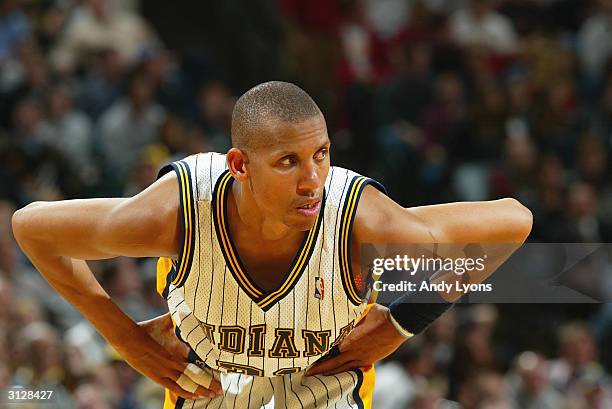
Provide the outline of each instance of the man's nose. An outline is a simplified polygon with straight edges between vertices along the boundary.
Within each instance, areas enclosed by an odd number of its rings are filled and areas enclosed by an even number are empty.
[[[300,177],[297,188],[297,192],[299,195],[311,197],[315,196],[321,185],[321,179],[318,168],[315,164],[311,163],[303,164],[303,168],[301,172]]]

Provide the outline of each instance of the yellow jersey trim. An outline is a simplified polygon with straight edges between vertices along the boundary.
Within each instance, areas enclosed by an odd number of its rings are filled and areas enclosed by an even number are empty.
[[[191,175],[188,165],[183,161],[179,161],[171,164],[177,174],[179,183],[180,209],[180,214],[182,223],[181,248],[176,275],[172,281],[172,285],[179,286],[183,285],[191,268],[191,263],[193,259],[193,255],[195,238],[195,201],[193,197],[193,193]]]
[[[263,310],[267,310],[277,301],[281,299],[295,286],[309,259],[316,243],[325,205],[325,191],[321,204],[321,208],[314,225],[307,233],[285,277],[278,287],[271,291],[267,292],[258,287],[250,278],[239,258],[231,238],[227,218],[227,208],[226,203],[229,190],[234,180],[227,169],[219,178],[213,196],[213,202],[215,225],[220,246],[228,267],[240,286]]]
[[[339,240],[339,261],[341,272],[342,282],[348,298],[354,305],[359,305],[362,301],[363,296],[360,292],[365,293],[365,289],[359,290],[355,285],[355,279],[351,267],[351,257],[350,244],[352,227],[356,213],[359,199],[364,188],[369,184],[371,184],[386,194],[384,187],[379,183],[369,178],[362,176],[355,176],[351,181],[346,194],[340,223]]]

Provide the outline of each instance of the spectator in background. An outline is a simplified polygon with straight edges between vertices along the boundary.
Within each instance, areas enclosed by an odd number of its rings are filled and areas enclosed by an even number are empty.
[[[176,55],[160,47],[144,50],[141,55],[138,69],[142,74],[152,85],[156,91],[155,99],[163,106],[170,111],[177,113],[185,113],[192,109],[191,103],[192,99],[193,87],[189,82],[185,75],[181,70]]]
[[[537,173],[537,193],[538,195],[537,204],[533,209],[535,215],[534,219],[537,220],[538,232],[535,236],[536,239],[545,242],[554,242],[560,238],[555,235],[558,228],[558,221],[563,219],[566,195],[567,174],[562,162],[556,154],[547,154],[541,159]]]
[[[206,134],[208,142],[209,149],[215,152],[226,152],[231,146],[230,130],[231,120],[231,116],[235,100],[230,94],[229,90],[221,81],[213,81],[203,86],[200,90],[198,103],[199,113],[198,122]]]
[[[424,110],[432,101],[434,90],[434,79],[432,73],[432,48],[427,42],[415,42],[402,49],[397,58],[396,65],[397,73],[379,88],[379,101],[376,105],[380,121],[384,123],[392,123],[399,120],[403,120],[416,125],[421,118]]]
[[[9,149],[14,149],[16,156],[8,160],[16,160],[14,171],[26,194],[31,200],[57,200],[63,197],[74,197],[77,193],[83,191],[83,185],[80,179],[73,174],[70,166],[61,153],[52,146],[50,132],[44,121],[46,115],[40,100],[30,97],[17,102],[13,114],[13,126]]]
[[[340,47],[342,51],[337,70],[338,82],[342,92],[354,83],[375,84],[380,83],[388,73],[388,67],[386,59],[386,51],[382,41],[371,27],[367,17],[363,1],[351,1],[347,7],[344,20],[339,28]]]
[[[567,391],[574,387],[580,376],[591,368],[600,368],[600,364],[597,361],[597,351],[595,342],[590,330],[586,325],[580,322],[571,322],[562,326],[559,330],[559,343],[560,357],[551,362],[550,371],[550,378],[552,385],[560,391]]]
[[[577,168],[577,176],[581,180],[590,184],[597,190],[599,194],[603,194],[607,184],[610,179],[610,170],[608,158],[608,152],[605,145],[597,135],[587,133],[581,136],[578,145],[576,162]],[[605,211],[608,209],[600,209]]]
[[[434,368],[434,363],[431,349],[425,347],[415,339],[413,342],[403,344],[396,354],[396,360],[384,362],[376,367],[377,381],[379,385],[373,397],[373,407],[383,409],[403,408],[416,397],[417,394],[427,388],[428,382],[427,378],[431,375]]]
[[[16,0],[3,0],[0,4],[0,65],[12,56],[18,46],[28,39],[31,34],[31,30],[30,23],[28,19],[21,10]]]
[[[69,163],[75,173],[85,185],[92,186],[97,183],[98,171],[93,155],[93,127],[90,119],[83,113],[74,108],[71,90],[65,86],[56,86],[50,91],[47,102],[48,116],[44,123],[49,145],[59,152]]]
[[[549,372],[549,365],[544,358],[540,355],[530,351],[527,351],[522,353],[516,358],[513,371],[507,377],[509,386],[508,397],[514,408],[519,409],[553,409],[564,408],[566,404],[564,397],[550,385]]]
[[[180,116],[170,113],[169,113],[160,127],[158,140],[168,151],[169,156],[168,161],[172,161],[179,160],[188,155],[188,151],[185,151],[187,144],[187,135],[188,129],[186,124]],[[202,150],[203,152],[207,150]]]
[[[141,75],[137,74],[130,80],[128,91],[128,97],[117,101],[102,115],[98,124],[100,137],[100,143],[104,156],[107,173],[121,186],[134,166],[134,159],[139,157],[147,145],[153,142],[158,134],[158,130],[164,119],[165,115],[164,109],[153,100],[154,90],[150,83]]]
[[[533,135],[539,146],[545,150],[550,150],[558,154],[567,163],[572,161],[575,155],[575,151],[578,137],[577,132],[577,125],[576,98],[573,83],[567,80],[560,80],[554,84],[550,84],[544,92],[544,99],[538,112]]]
[[[589,90],[597,95],[597,87],[605,76],[605,71],[610,62],[610,57],[612,57],[612,19],[612,4],[606,0],[596,0],[598,11],[584,21],[578,35],[578,43],[577,54],[581,64],[582,72],[585,77]]]
[[[418,391],[407,407],[406,405],[406,409],[460,409],[460,406],[455,402],[450,401],[442,399],[442,394],[436,389],[431,388],[423,391]]]
[[[480,397],[477,375],[484,372],[494,372],[497,368],[498,364],[492,340],[492,333],[497,317],[496,310],[492,305],[475,305],[466,311],[467,315],[466,320],[458,329],[453,350],[453,357],[449,367],[449,398],[456,400],[465,405],[464,402],[480,401]],[[479,397],[473,397],[475,392]]]
[[[143,151],[139,159],[133,168],[124,190],[123,196],[127,197],[134,196],[148,187],[156,180],[158,170],[165,164],[169,162],[169,152],[166,146],[159,144],[153,144],[146,147]],[[189,155],[183,155],[182,158]]]
[[[411,10],[414,6],[414,2],[409,2],[402,0],[364,0],[364,8],[369,25],[373,28],[382,39],[385,40],[392,38],[403,28],[410,19]]]
[[[508,18],[494,11],[493,8],[495,2],[490,0],[469,0],[469,6],[456,11],[453,15],[451,21],[451,29],[459,43],[464,46],[471,47],[483,47],[493,53],[505,55],[514,53],[516,49],[517,37],[511,22]]]
[[[588,368],[580,374],[576,381],[575,387],[570,391],[568,399],[572,408],[579,409],[607,409],[612,408],[612,401],[611,386],[609,376],[599,367],[592,366]]]
[[[478,162],[485,161],[490,162],[497,161],[500,155],[499,146],[503,146],[503,141],[505,137],[505,121],[507,117],[507,105],[504,91],[496,81],[488,81],[480,84],[478,91],[477,101],[472,113],[473,121],[474,125],[472,129],[471,140],[469,144],[469,148],[462,152],[462,158],[469,162]]]
[[[119,99],[122,93],[122,85],[126,71],[126,66],[121,61],[119,53],[115,50],[111,49],[103,49],[95,53],[89,62],[88,69],[82,79],[78,80],[78,85],[76,101],[78,106],[94,120],[97,120],[113,103]]]
[[[104,396],[105,393],[103,389],[96,385],[88,383],[82,383],[74,393],[74,409],[113,409],[113,406],[108,402]]]
[[[33,159],[42,153],[48,142],[48,136],[43,123],[44,113],[41,101],[34,98],[25,98],[16,104],[13,114],[13,122],[12,137],[15,142],[19,146]]]
[[[502,374],[498,372],[484,372],[479,374],[477,383],[479,391],[480,397],[479,409],[515,409],[511,404],[506,397],[506,383]]]
[[[136,62],[140,53],[144,48],[157,42],[155,35],[139,15],[124,10],[114,9],[108,0],[86,0],[83,6],[73,17],[52,53],[53,64],[56,69],[63,72],[71,72],[85,62],[92,53],[105,49],[113,49],[118,52],[121,62],[128,65]]]
[[[598,101],[597,105],[594,109],[594,114],[590,119],[593,132],[601,138],[605,145],[606,150],[612,150],[612,75],[609,75],[604,85],[601,97]]]
[[[142,379],[137,372],[132,369],[118,354],[110,360],[109,364],[113,378],[116,381],[118,392],[117,400],[114,405],[119,408],[126,409],[137,408],[141,405],[136,401],[137,395],[136,393],[139,382]],[[161,391],[157,391],[160,398],[161,398]]]
[[[69,16],[69,9],[61,4],[61,2],[56,2],[52,4],[41,5],[43,9],[41,10],[37,30],[37,38],[41,51],[46,55],[59,39]]]
[[[374,107],[377,122],[381,124],[376,131],[376,146],[378,150],[378,157],[372,166],[373,171],[381,173],[383,180],[396,180],[404,174],[414,174],[418,172],[419,159],[418,154],[425,141],[419,124],[425,109],[431,104],[434,91],[434,79],[432,73],[432,49],[427,43],[417,43],[402,49],[396,60],[397,75],[389,78],[387,82],[380,86],[375,97]],[[399,199],[408,202],[415,203],[415,185],[410,186],[398,186],[395,193]]]
[[[438,77],[435,86],[435,100],[423,113],[422,123],[427,146],[440,145],[446,147],[451,155],[466,147],[466,137],[468,137],[469,116],[468,115],[465,85],[455,73],[448,72]]]
[[[533,115],[534,103],[532,84],[529,79],[525,74],[516,73],[510,76],[506,84],[505,94],[507,98],[508,110],[508,118],[512,119],[514,118],[521,119],[527,123],[533,123],[531,116]]]
[[[6,64],[3,64],[1,72],[4,80],[2,92],[0,95],[0,104],[5,108],[4,112],[0,112],[0,125],[8,128],[11,126],[10,115],[17,103],[22,100],[27,98],[31,98],[41,101],[45,100],[51,84],[51,74],[45,60],[34,43],[29,43],[21,47],[16,58]]]
[[[448,184],[450,168],[454,161],[464,157],[470,148],[471,133],[470,129],[471,125],[466,97],[465,85],[455,73],[449,72],[439,76],[435,85],[435,96],[434,101],[424,112],[421,122],[425,142],[422,148],[422,163],[419,171],[421,180],[428,202],[445,201],[454,194],[440,187]]]
[[[453,345],[456,334],[457,320],[457,313],[456,309],[451,309],[444,314],[429,327],[425,334],[427,345],[431,346],[436,374],[446,373],[453,357]]]
[[[533,176],[536,171],[538,163],[538,152],[537,148],[529,136],[527,127],[523,121],[518,120],[507,123],[507,137],[504,144],[505,150],[503,160],[498,168],[492,172],[490,180],[490,191],[492,197],[502,197],[505,195],[512,195],[520,198],[531,206],[535,203],[536,194]]]
[[[54,389],[54,395],[59,407],[65,406],[70,400],[68,393],[64,386],[73,382],[71,373],[66,371],[67,367],[62,343],[58,333],[51,325],[41,320],[37,320],[21,327],[14,340],[13,359],[21,364],[15,373],[12,383],[20,385],[27,385],[40,390]]]
[[[452,13],[465,6],[470,0],[422,0],[426,5],[428,9],[435,13]]]
[[[331,108],[332,99],[329,91],[334,87],[333,71],[329,69],[335,65],[339,51],[339,42],[337,34],[342,17],[342,2],[338,0],[314,0],[310,1],[294,0],[280,0],[279,3],[283,18],[282,22],[285,28],[286,44],[285,49],[286,71],[289,76],[295,79],[307,89],[324,112]]]
[[[108,263],[102,274],[101,281],[104,287],[119,306],[128,315],[135,321],[140,321],[152,318],[151,313],[144,302],[142,295],[142,278],[138,266],[133,258],[122,257],[117,259],[112,263]]]
[[[566,222],[560,226],[561,231],[558,231],[558,237],[566,242],[609,242],[612,238],[612,226],[602,219],[599,213],[599,200],[596,192],[592,185],[582,182],[575,182],[569,186],[566,213]]]

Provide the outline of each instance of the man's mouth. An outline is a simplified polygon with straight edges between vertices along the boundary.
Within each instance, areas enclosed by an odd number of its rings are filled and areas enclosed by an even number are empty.
[[[311,209],[317,206],[318,206],[319,202],[318,200],[317,202],[303,205],[298,207],[298,208],[305,209]]]
[[[316,216],[318,213],[320,209],[321,202],[322,201],[318,200],[316,202],[312,202],[301,205],[296,208],[298,212],[305,216],[309,217]]]

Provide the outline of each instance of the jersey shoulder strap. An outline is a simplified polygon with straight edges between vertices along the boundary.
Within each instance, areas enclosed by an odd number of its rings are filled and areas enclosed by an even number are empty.
[[[371,185],[387,195],[385,187],[376,180],[363,176],[353,171],[339,167],[332,167],[327,182],[328,198],[326,205],[331,212],[335,212],[336,216],[334,234],[337,241],[338,262],[343,285],[349,300],[355,305],[360,305],[367,294],[366,276],[353,273],[351,266],[351,233],[360,197],[366,185]]]
[[[218,177],[223,173],[226,168],[225,156],[217,153],[200,153],[174,161],[162,167],[157,175],[157,179],[172,171],[176,173],[179,186],[179,208],[180,230],[179,256],[175,261],[163,257],[158,261],[157,274],[157,288],[163,296],[171,284],[178,287],[183,285],[191,268],[195,249],[197,226],[196,208],[198,202],[211,200],[213,188]]]

